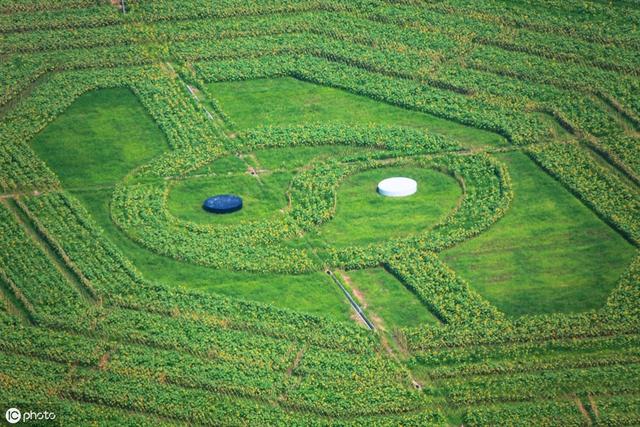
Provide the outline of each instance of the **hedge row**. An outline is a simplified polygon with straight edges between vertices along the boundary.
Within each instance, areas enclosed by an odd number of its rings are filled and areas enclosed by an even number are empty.
[[[186,367],[166,367],[167,371],[155,372],[145,369],[138,371],[129,363],[152,363],[153,359],[143,358],[135,351],[121,360],[119,350],[113,350],[114,360],[101,354],[98,348],[94,355],[87,346],[86,358],[92,362],[89,366],[75,361],[76,366],[69,371],[69,362],[74,361],[72,352],[59,353],[53,360],[32,347],[25,350],[33,352],[29,358],[0,352],[0,365],[4,369],[12,363],[28,365],[35,378],[27,379],[28,370],[18,368],[12,371],[12,376],[20,385],[15,388],[32,389],[35,396],[47,383],[55,385],[48,391],[71,399],[134,410],[148,414],[165,415],[178,420],[196,420],[200,423],[214,424],[217,416],[226,415],[225,420],[242,420],[246,418],[265,421],[264,416],[290,417],[294,420],[320,423],[324,425],[364,422],[367,418],[358,419],[350,416],[343,420],[339,412],[333,413],[331,418],[324,418],[321,414],[322,401],[315,402],[315,407],[296,407],[296,401],[287,402],[285,398],[266,395],[259,399],[242,397],[236,394],[217,391],[213,387],[201,388],[204,384],[188,383],[192,377],[186,376],[181,378],[173,375]],[[397,411],[373,413],[371,420],[378,419],[385,425],[395,422],[402,422],[405,412],[414,412],[399,407]],[[385,386],[380,392],[390,393],[385,402],[394,405],[410,402]],[[409,419],[429,419],[429,411],[407,416]],[[414,400],[422,400],[419,393],[403,389],[400,393],[413,396]],[[361,408],[363,412],[372,407],[365,399]],[[322,398],[322,389],[316,391],[316,398]],[[210,371],[209,375],[222,375],[223,372]],[[369,392],[375,393],[375,384],[371,384]],[[166,403],[168,398],[181,405]],[[198,372],[200,381],[204,380],[203,372]],[[350,399],[354,407],[359,400]],[[167,354],[158,354],[156,361]],[[68,374],[70,381],[62,381]],[[246,383],[246,389],[250,391],[251,385]],[[279,390],[275,389],[270,392],[277,394]],[[134,396],[145,396],[141,400]],[[79,358],[83,353],[79,348]]]
[[[409,249],[403,251],[394,257],[386,264],[389,270],[393,274],[418,297],[421,302],[426,306],[440,319],[448,324],[461,325],[472,323],[492,323],[499,320],[504,316],[495,308],[474,291],[432,253]]]
[[[618,351],[622,353],[628,352],[640,343],[640,336],[632,334],[624,334],[620,335],[587,337],[550,338],[531,340],[522,340],[518,342],[490,342],[473,345],[425,348],[421,351],[414,352],[412,358],[408,363],[413,367],[420,369],[424,367],[436,371],[441,368],[445,370],[456,370],[459,364],[463,369],[466,365],[484,367],[478,369],[489,369],[493,366],[499,366],[503,362],[508,364],[515,360],[527,360],[560,359],[564,357],[583,356],[587,359],[589,354],[595,354]]]
[[[548,172],[567,187],[606,221],[625,235],[627,239],[637,246],[640,242],[640,197],[629,188],[617,177],[604,169],[593,160],[586,151],[577,144],[568,142],[564,144],[543,144],[529,149],[532,158]]]
[[[419,327],[402,330],[409,348],[418,353],[420,359],[433,363],[440,357],[445,359],[458,357],[459,353],[468,354],[470,346],[488,345],[493,346],[525,343],[528,352],[528,344],[544,342],[551,343],[557,340],[576,339],[593,339],[597,337],[618,336],[623,343],[637,343],[635,335],[640,324],[640,313],[637,302],[640,291],[640,258],[636,258],[631,264],[621,278],[617,288],[613,291],[602,310],[568,315],[557,314],[537,316],[526,316],[510,321],[495,322],[478,329],[470,325],[466,328],[441,328]],[[433,357],[429,354],[441,347],[449,352]],[[479,355],[487,354],[480,346]]]
[[[210,349],[204,354],[190,355],[191,344],[183,349],[167,350],[135,344],[142,339],[133,336],[128,340],[114,341],[110,338],[87,338],[60,332],[45,331],[38,328],[19,328],[3,331],[0,348],[4,351],[66,364],[73,364],[151,382],[160,382],[191,389],[208,390],[215,393],[275,402],[286,408],[319,414],[334,415],[378,414],[386,412],[405,412],[421,401],[420,396],[403,387],[397,364],[376,362],[380,356],[363,359],[335,352],[325,352],[334,363],[333,387],[340,390],[332,390],[317,380],[323,376],[323,368],[309,369],[288,381],[286,372],[296,356],[297,350],[292,344],[258,340],[245,334],[232,334],[212,331],[206,343]],[[351,398],[339,403],[328,399],[340,392],[351,394]],[[100,335],[104,330],[101,325],[92,333]],[[353,366],[363,374],[349,373]],[[317,349],[307,348],[312,355]],[[297,395],[305,388],[304,397]]]
[[[271,308],[255,303],[240,302],[219,296],[210,296],[192,293],[145,282],[137,271],[104,236],[85,209],[74,199],[62,193],[29,198],[24,203],[49,232],[50,236],[63,248],[72,262],[76,264],[98,292],[105,304],[151,313],[166,317],[177,317],[221,325],[234,330],[247,331],[264,336],[306,342],[329,348],[338,348],[357,353],[369,351],[375,344],[375,338],[353,326],[328,323],[317,317]]]
[[[585,369],[563,369],[559,371],[543,371],[539,373],[520,373],[507,376],[488,376],[465,378],[438,381],[431,386],[439,393],[444,395],[452,405],[465,405],[492,404],[502,402],[518,402],[542,399],[557,399],[570,393],[599,395],[620,394],[637,394],[640,390],[640,384],[637,380],[640,376],[640,364],[633,365],[601,367]]]
[[[16,218],[4,205],[0,203],[0,240],[3,250],[0,254],[0,279],[9,286],[8,292],[13,293],[15,297],[26,309],[30,318],[39,321],[43,321],[49,317],[58,317],[62,319],[75,315],[79,315],[87,309],[88,304],[59,271],[55,269],[51,261],[43,251],[19,224]]]
[[[570,427],[581,427],[588,424],[584,416],[579,410],[575,402],[568,400],[553,401],[529,403],[523,403],[508,405],[480,407],[473,407],[466,410],[464,416],[464,424],[470,426],[486,426],[499,425],[508,420],[510,425],[519,426],[528,426],[553,427],[559,425]]]

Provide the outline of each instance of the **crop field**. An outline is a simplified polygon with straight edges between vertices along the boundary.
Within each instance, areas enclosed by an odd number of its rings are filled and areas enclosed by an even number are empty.
[[[391,426],[638,426],[640,420],[640,4],[635,0],[480,0],[261,0],[246,2],[235,0],[1,0],[0,5],[0,415],[29,424],[43,411],[56,417],[35,421],[36,425]],[[418,181],[418,192],[405,198],[384,197],[375,190],[381,179],[407,176]],[[218,193],[242,196],[243,209],[224,215],[204,211],[203,200]]]

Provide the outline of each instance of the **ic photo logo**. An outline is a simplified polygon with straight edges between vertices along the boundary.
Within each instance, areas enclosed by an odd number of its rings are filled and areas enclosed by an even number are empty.
[[[9,408],[5,414],[6,421],[10,424],[16,424],[20,422],[27,423],[27,422],[55,420],[56,416],[54,412],[48,411],[37,412],[33,411],[27,411],[23,413],[17,408]]]
[[[19,422],[20,421],[22,416],[20,410],[16,408],[10,408],[6,411],[5,415],[7,422],[11,424],[15,424]]]

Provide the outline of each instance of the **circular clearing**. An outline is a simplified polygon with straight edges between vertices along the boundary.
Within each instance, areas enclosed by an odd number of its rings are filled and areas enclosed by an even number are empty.
[[[217,195],[209,198],[204,201],[203,205],[203,209],[209,212],[221,214],[225,213],[229,213],[237,211],[241,209],[243,205],[242,199],[239,196],[227,194]]]
[[[378,193],[384,196],[391,197],[404,197],[412,195],[417,192],[417,182],[411,178],[401,177],[390,177],[379,182],[377,189]]]

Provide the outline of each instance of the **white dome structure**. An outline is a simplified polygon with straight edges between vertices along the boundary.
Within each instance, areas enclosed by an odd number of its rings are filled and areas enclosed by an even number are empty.
[[[412,179],[404,177],[392,177],[382,180],[378,185],[377,190],[379,194],[389,197],[404,197],[412,195],[417,192],[417,182]]]

